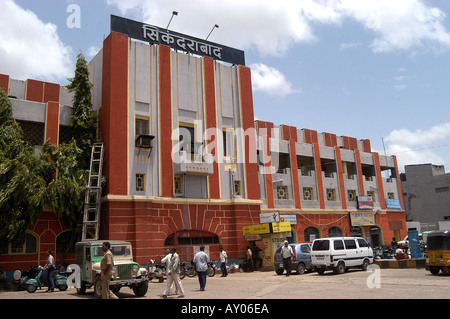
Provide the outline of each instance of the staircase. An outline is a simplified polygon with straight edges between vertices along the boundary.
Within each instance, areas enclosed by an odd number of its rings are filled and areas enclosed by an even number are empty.
[[[102,189],[101,184],[103,160],[104,154],[103,143],[94,143],[92,148],[88,182],[86,188],[83,213],[82,236],[82,241],[89,240],[98,240],[101,210],[101,201]]]

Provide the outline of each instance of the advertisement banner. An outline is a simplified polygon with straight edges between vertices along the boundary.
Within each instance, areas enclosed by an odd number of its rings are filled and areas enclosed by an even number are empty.
[[[376,225],[375,222],[375,214],[372,212],[350,212],[349,215],[350,213],[351,226],[369,226]]]

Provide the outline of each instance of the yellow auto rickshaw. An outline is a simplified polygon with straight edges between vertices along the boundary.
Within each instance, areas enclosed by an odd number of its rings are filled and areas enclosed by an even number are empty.
[[[443,274],[450,275],[450,231],[444,230],[446,231],[439,230],[428,233],[427,244],[426,267],[433,275],[437,275],[441,270]]]

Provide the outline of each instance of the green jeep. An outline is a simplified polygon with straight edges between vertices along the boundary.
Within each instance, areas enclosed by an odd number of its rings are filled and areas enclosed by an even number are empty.
[[[112,277],[110,283],[110,290],[114,292],[118,292],[122,286],[127,286],[132,289],[136,296],[140,297],[145,295],[148,289],[148,276],[146,268],[141,268],[139,264],[133,261],[132,251],[132,247],[129,242],[119,241],[109,241],[111,245],[110,249],[114,257],[114,265],[112,271]],[[103,240],[97,240],[95,241],[85,241],[76,243],[75,248],[75,262],[80,268],[81,279],[77,288],[77,293],[81,295],[85,294],[87,288],[94,287],[94,296],[101,299],[100,263],[104,254],[102,247]]]

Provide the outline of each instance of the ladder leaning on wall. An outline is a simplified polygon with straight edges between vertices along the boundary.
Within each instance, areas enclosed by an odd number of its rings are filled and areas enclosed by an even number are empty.
[[[101,210],[101,204],[102,186],[101,188],[102,171],[104,152],[103,147],[103,143],[94,143],[92,148],[88,182],[87,185],[85,195],[83,213],[82,236],[82,241],[89,240],[98,240]]]

